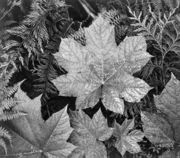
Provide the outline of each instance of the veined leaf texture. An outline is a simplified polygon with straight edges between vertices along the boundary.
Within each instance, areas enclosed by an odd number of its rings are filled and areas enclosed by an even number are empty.
[[[58,62],[58,64],[68,71],[68,73],[59,77],[53,81],[54,85],[59,89],[60,95],[77,97],[76,104],[77,108],[80,109],[92,107],[101,99],[105,107],[109,110],[123,114],[124,110],[124,104],[123,99],[130,102],[139,102],[147,93],[151,89],[149,85],[141,79],[133,77],[132,74],[139,70],[147,63],[151,56],[147,51],[146,53],[147,45],[145,39],[143,36],[126,37],[122,43],[118,47],[115,40],[114,26],[110,25],[109,21],[100,14],[98,16],[89,27],[84,29],[85,33],[86,42],[86,46],[83,46],[71,38],[62,39],[62,41],[59,50],[55,55],[55,57]]]
[[[180,158],[180,152],[180,54],[180,0],[174,0],[11,0],[5,1],[1,0],[0,5],[0,158]]]
[[[172,139],[177,142],[180,142],[180,137],[178,133],[179,133],[180,115],[180,97],[179,99],[180,91],[180,81],[172,74],[171,73],[171,78],[169,82],[167,83],[166,87],[161,94],[162,95],[157,96],[153,96],[155,97],[155,101],[157,108],[159,111],[160,112],[166,116],[167,120],[171,126],[173,132]]]
[[[33,100],[29,99],[24,92],[19,89],[15,95],[18,99],[20,103],[18,107],[18,111],[22,111],[27,113],[27,115],[20,118],[7,123],[7,127],[12,135],[12,145],[8,147],[8,153],[0,156],[3,157],[30,157],[34,158],[53,157],[61,157],[66,158],[76,147],[72,144],[67,142],[67,140],[73,130],[70,125],[69,117],[67,113],[67,107],[56,113],[46,122],[41,118],[40,107],[41,106],[40,101],[40,97],[38,97]]]
[[[117,137],[117,141],[115,145],[115,146],[117,149],[121,154],[122,155],[124,155],[126,151],[130,152],[131,153],[139,153],[141,150],[140,146],[138,144],[143,138],[144,137],[144,133],[138,130],[129,131],[133,129],[134,125],[134,120],[125,120],[122,125],[122,126],[116,123],[113,135],[116,137]]]
[[[92,158],[90,157],[98,158],[103,157],[101,158],[106,158],[107,156],[106,148],[105,147],[103,143],[103,141],[104,141],[110,138],[113,132],[113,128],[109,128],[107,124],[107,121],[102,114],[103,113],[99,110],[93,117],[91,120],[88,115],[81,111],[77,112],[71,112],[70,117],[72,120],[72,127],[75,129],[72,134],[70,138],[70,140],[75,146],[79,146],[71,153],[73,154],[69,157],[75,158],[76,157],[84,158],[82,157]]]

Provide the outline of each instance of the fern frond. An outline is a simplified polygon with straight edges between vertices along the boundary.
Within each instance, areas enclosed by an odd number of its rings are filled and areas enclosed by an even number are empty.
[[[9,45],[10,41],[5,47],[6,49],[10,49],[15,46],[22,46],[27,49],[30,57],[34,52],[35,54],[40,52],[43,53],[43,46],[48,43],[49,37],[48,31],[46,26],[47,18],[48,15],[50,11],[55,9],[59,7],[64,7],[65,5],[64,1],[54,0],[45,0],[39,1],[41,0],[37,0],[33,2],[31,7],[31,11],[27,16],[22,22],[21,25],[8,30],[6,31],[11,35],[12,35],[20,37],[22,40],[23,41],[19,42],[19,45],[14,42],[14,45]]]
[[[17,105],[17,103],[16,99],[15,99],[11,97],[12,98],[8,98],[2,101],[1,106],[3,107],[0,107],[0,114],[1,114],[5,113],[2,111],[6,110],[10,110]]]
[[[66,38],[72,38],[84,46],[86,45],[86,41],[84,29],[82,28],[81,28],[77,31],[75,31],[71,29],[71,33],[69,32],[70,35]]]
[[[4,41],[2,40],[0,40],[0,62],[1,60],[0,65],[0,78],[4,78],[4,81],[9,81],[9,78],[11,78],[11,76],[17,69],[16,61],[19,59],[20,59],[20,54],[19,52],[14,50],[9,50],[8,52],[5,50],[13,47],[15,47],[19,44],[15,41],[11,40],[10,39],[7,45],[6,46],[8,47],[5,47],[3,43],[4,43]],[[6,40],[5,42],[6,43]]]
[[[7,85],[8,81],[3,81],[2,77],[1,79],[0,88],[0,119],[1,123],[3,121],[11,120],[19,117],[24,115],[26,114],[13,110],[18,104],[18,100],[12,96],[17,91],[18,85],[16,85],[12,87],[7,87]],[[2,127],[0,125],[0,146],[4,148],[5,152],[7,152],[6,145],[4,139],[7,139],[11,144],[11,137],[8,131]]]
[[[162,37],[163,36],[162,44],[164,53],[165,54],[166,54],[171,51],[175,52],[179,57],[180,55],[180,33],[176,27],[177,26],[173,23],[168,23],[170,24],[166,25],[165,30],[163,33]]]
[[[6,144],[3,138],[0,137],[0,148],[1,146],[4,150],[7,155],[7,149]]]
[[[6,40],[5,47],[2,49],[7,50],[9,50],[14,47],[18,47],[20,45],[19,42],[18,42],[14,40],[8,40],[7,42]]]
[[[2,138],[2,137],[6,139],[10,142],[11,142],[11,136],[9,132],[5,129],[1,127],[0,128],[0,138]]]
[[[18,87],[17,85],[16,85],[12,87],[5,87],[8,85],[4,84],[1,88],[0,90],[1,90],[0,106],[0,118],[2,114],[4,119],[5,115],[6,117],[5,112],[5,111],[8,112],[6,111],[11,111],[17,104],[18,100],[17,102],[16,98],[13,97],[13,94],[17,91]],[[10,118],[6,119],[9,120],[9,119]],[[1,122],[1,118],[0,120]]]
[[[107,11],[103,11],[103,13],[102,13],[104,18],[109,21],[110,24],[115,26],[115,35],[116,43],[119,45],[120,42],[124,39],[128,32],[129,28],[129,26],[123,22],[127,21],[126,20],[127,18],[128,17],[120,13],[116,10],[114,9],[109,10],[107,13]]]
[[[56,60],[55,60],[53,55],[49,53],[47,54],[43,54],[40,56],[39,63],[36,69],[33,73],[32,75],[34,80],[33,81],[33,85],[32,85],[35,92],[39,93],[37,94],[42,94],[41,101],[42,106],[44,106],[46,103],[48,99],[49,101],[50,96],[56,96],[58,95],[58,91],[55,86],[51,83],[51,79],[52,80],[58,76],[64,74],[65,72],[61,69],[60,69],[56,63]]]
[[[12,87],[7,87],[7,97],[10,97],[18,90],[19,86],[17,83],[16,85],[15,85]]]
[[[114,9],[111,10],[107,12],[108,11],[104,11],[103,13],[103,17],[108,20],[111,24],[117,26],[115,25],[119,25],[119,23],[120,23],[122,18],[121,17],[118,13],[118,11]]]
[[[0,120],[2,121],[6,121],[15,119],[21,116],[25,116],[26,114],[22,112],[10,111],[4,111],[2,115],[0,115]]]
[[[157,48],[161,50],[162,49],[161,44],[161,38],[160,31],[161,31],[157,22],[153,17],[149,17],[149,15],[145,15],[144,19],[142,16],[142,12],[139,13],[139,15],[136,15],[135,11],[132,11],[130,7],[128,7],[129,13],[130,13],[132,17],[130,17],[130,19],[135,21],[136,22],[131,25],[137,28],[133,31],[141,35],[146,37],[147,40],[152,40],[156,42],[157,46]]]
[[[156,43],[156,48],[157,48],[164,54],[165,54],[170,50],[164,50],[164,45],[166,42],[167,41],[163,41],[163,34],[166,34],[167,31],[166,28],[168,25],[172,25],[174,22],[174,16],[177,14],[180,7],[180,3],[178,2],[177,6],[175,8],[171,9],[169,13],[162,13],[159,11],[156,15],[155,13],[152,9],[152,5],[149,4],[148,7],[148,14],[144,15],[144,14],[142,11],[138,14],[129,7],[128,6],[128,10],[131,15],[130,19],[134,21],[135,22],[131,25],[135,27],[134,33],[135,32],[142,35],[146,37],[147,40],[155,41]],[[176,39],[171,39],[175,42],[170,42],[178,44],[174,41],[177,41],[178,37],[176,32]],[[171,36],[172,35],[166,35],[169,36],[169,40]],[[174,25],[172,29],[169,30],[175,29]],[[169,48],[170,48],[170,46],[166,46]]]
[[[57,77],[57,74],[55,64],[55,60],[53,56],[54,55],[48,54],[45,54],[41,55],[40,61],[38,62],[40,62],[37,68],[37,72],[34,74],[38,76],[38,79],[35,81],[39,80],[37,81],[42,82],[46,80],[46,77],[49,81]]]
[[[27,28],[25,25],[19,25],[21,26],[14,27],[10,29],[7,29],[6,32],[12,35],[17,36],[22,38],[26,38],[24,36],[25,32],[26,34]]]

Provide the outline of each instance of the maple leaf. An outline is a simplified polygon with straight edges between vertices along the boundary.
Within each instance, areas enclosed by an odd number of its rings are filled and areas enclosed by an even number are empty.
[[[138,153],[142,150],[141,149],[137,142],[143,141],[142,140],[144,136],[143,132],[142,132],[138,130],[134,130],[130,132],[130,130],[132,130],[134,126],[134,119],[130,120],[128,120],[126,119],[123,123],[124,124],[120,125],[116,122],[115,121],[115,125],[113,134],[117,139],[115,146],[117,149],[121,154],[123,156],[125,153],[127,151],[131,153]]]
[[[39,158],[43,157],[56,158],[60,157],[65,158],[76,148],[73,144],[66,142],[73,130],[70,126],[69,117],[67,113],[67,109],[66,107],[60,111],[54,114],[50,119],[45,122],[41,117],[40,108],[41,107],[40,100],[40,96],[32,100],[19,88],[15,96],[19,101],[19,105],[15,108],[19,110],[27,113],[29,115],[19,118],[21,119],[16,119],[9,122],[5,125],[10,132],[12,136],[12,146],[8,147],[7,155],[0,155],[0,157],[9,157],[13,158],[18,157],[33,157]]]
[[[156,96],[154,96],[156,106],[160,112],[166,116],[167,120],[171,126],[172,127],[171,129],[173,133],[173,140],[177,142],[176,143],[180,144],[180,134],[179,136],[180,128],[180,92],[180,81],[176,79],[176,77],[172,74],[171,73],[171,78],[169,82],[167,84],[165,88],[161,94],[162,95]]]
[[[108,127],[107,122],[107,121],[102,114],[103,113],[99,110],[93,117],[92,119],[82,111],[71,112],[70,116],[71,120],[72,126],[74,129],[74,130],[71,135],[70,140],[75,146],[79,146],[73,152],[71,156],[71,158],[84,158],[82,157],[91,158],[106,158],[107,156],[106,149],[103,143],[101,142],[107,140],[112,135],[113,129]]]
[[[86,47],[80,44],[71,38],[67,38],[63,39],[60,45],[59,52],[55,54],[55,57],[60,66],[66,69],[68,73],[57,78],[53,82],[60,92],[59,94],[63,96],[72,96],[77,97],[76,104],[77,109],[92,107],[101,99],[105,107],[111,111],[123,114],[124,110],[124,104],[123,99],[129,102],[139,102],[141,98],[143,98],[150,89],[149,85],[142,80],[138,78],[132,76],[133,73],[140,70],[148,61],[151,56],[148,52],[146,52],[147,47],[146,43],[145,38],[141,36],[127,37],[125,39],[118,47],[115,40],[114,26],[109,24],[108,20],[105,20],[100,14],[94,22],[89,27],[84,29],[85,36],[86,40]]]

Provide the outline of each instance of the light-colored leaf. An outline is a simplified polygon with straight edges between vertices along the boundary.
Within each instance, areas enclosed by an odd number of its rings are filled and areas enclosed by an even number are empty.
[[[134,37],[126,37],[122,43],[120,45],[120,52],[124,54],[125,61],[125,65],[126,71],[132,74],[138,71],[148,62],[150,57],[153,57],[147,52],[146,51],[147,47],[146,40],[141,36],[136,36]]]
[[[70,141],[76,146],[78,146],[78,148],[74,150],[71,156],[73,158],[85,157],[88,158],[106,158],[107,156],[106,150],[104,145],[103,145],[102,141],[104,141],[111,137],[113,130],[113,129],[108,127],[107,122],[103,115],[102,116],[102,112],[99,110],[93,117],[92,119],[82,111],[76,112],[71,112],[70,116],[71,120],[72,126],[74,129],[70,138]]]
[[[121,153],[122,157],[125,153],[127,151],[131,153],[138,153],[142,150],[141,149],[137,142],[143,141],[142,140],[144,136],[143,132],[142,132],[138,130],[133,130],[134,124],[134,119],[132,120],[127,120],[127,119],[122,123],[124,124],[120,125],[117,123],[115,123],[115,127],[113,135],[117,138],[117,140],[115,144],[116,149]],[[130,130],[132,130],[132,131],[130,133]]]
[[[16,107],[16,109],[27,113],[27,115],[18,119],[13,120],[5,124],[6,127],[10,132],[12,136],[12,147],[8,145],[8,149],[6,157],[15,158],[21,155],[23,158],[27,157],[34,158],[39,158],[46,157],[51,158],[51,157],[55,158],[60,157],[65,158],[76,148],[73,144],[66,142],[73,130],[70,126],[69,117],[67,113],[67,109],[66,107],[60,111],[56,113],[50,118],[45,122],[41,117],[41,109],[40,96],[32,100],[19,88],[17,92],[16,92],[15,96],[19,101],[19,106]],[[2,152],[0,151],[1,154],[0,157],[3,157]]]
[[[150,89],[149,85],[142,80],[132,76],[133,73],[140,70],[147,62],[151,56],[147,51],[146,53],[147,46],[144,37],[141,36],[127,37],[118,47],[115,41],[115,35],[114,26],[109,24],[109,21],[104,19],[100,13],[95,21],[89,27],[84,29],[84,32],[86,40],[86,45],[84,46],[77,42],[71,38],[62,39],[59,50],[55,55],[55,57],[60,66],[61,66],[69,72],[65,75],[60,76],[53,81],[54,84],[58,89],[60,93],[58,94],[65,96],[72,96],[77,97],[76,104],[77,109],[92,107],[101,99],[105,107],[111,111],[123,114],[124,110],[124,106],[123,97],[126,101],[133,102],[139,102],[146,94]]]

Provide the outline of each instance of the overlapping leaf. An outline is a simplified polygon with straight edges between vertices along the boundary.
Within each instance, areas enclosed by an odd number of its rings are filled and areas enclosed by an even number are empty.
[[[70,140],[74,145],[78,146],[78,148],[74,150],[71,156],[71,158],[84,158],[82,157],[91,158],[106,158],[107,156],[106,149],[103,143],[101,142],[107,140],[112,135],[113,129],[108,127],[107,122],[103,115],[102,116],[102,112],[99,110],[93,117],[91,120],[88,115],[81,111],[75,112],[71,112],[70,116],[71,120],[72,126],[74,129],[70,138]]]
[[[6,125],[8,129],[10,129],[12,136],[12,147],[9,145],[8,150],[6,157],[12,158],[18,157],[19,156],[23,158],[27,157],[32,158],[40,158],[45,157],[52,158],[59,157],[66,158],[76,147],[72,144],[67,142],[67,140],[73,130],[70,126],[69,117],[67,113],[67,109],[65,108],[60,111],[56,113],[46,122],[42,121],[40,110],[40,96],[33,100],[29,99],[23,91],[20,88],[15,95],[18,99],[20,103],[16,108],[22,111],[27,112],[28,115],[12,121]],[[0,157],[5,157],[2,153],[4,153],[0,151],[1,154]]]
[[[160,112],[166,116],[169,123],[172,127],[173,135],[174,140],[178,143],[180,143],[180,134],[179,136],[180,128],[180,92],[180,81],[176,79],[176,78],[172,73],[171,78],[171,79],[167,84],[165,88],[161,94],[161,95],[153,97],[155,98],[155,102],[157,107],[160,111]]]
[[[86,46],[81,45],[73,39],[71,38],[62,39],[60,46],[59,52],[55,53],[55,57],[59,64],[68,71],[68,75],[63,75],[52,81],[60,92],[60,95],[67,96],[72,96],[77,97],[76,104],[78,108],[85,108],[94,106],[99,100],[101,97],[103,103],[106,108],[112,111],[117,112],[122,114],[124,111],[124,106],[123,97],[126,101],[133,102],[138,102],[151,88],[142,80],[133,77],[132,74],[137,71],[141,69],[148,61],[151,55],[146,52],[147,46],[143,36],[127,37],[118,47],[115,40],[114,26],[110,25],[100,14],[91,26],[85,29]]]
[[[180,121],[180,81],[176,79],[176,78],[172,73],[170,81],[167,84],[165,88],[159,96],[154,96],[155,102],[157,108],[159,113],[156,114],[142,113],[142,120],[144,123],[144,130],[146,137],[148,137],[151,142],[155,144],[158,144],[162,146],[173,146],[174,143],[179,144],[180,142],[180,136],[179,138],[180,126],[179,128]]]
[[[141,118],[143,122],[143,127],[144,133],[147,139],[148,138],[151,142],[151,143],[164,147],[172,147],[174,143],[175,142],[171,139],[173,134],[171,128],[171,127],[167,121],[167,120],[164,119],[164,117],[162,117],[157,114],[152,114],[147,112],[143,112],[142,114],[141,112]]]
[[[123,156],[125,153],[127,151],[131,153],[139,153],[141,150],[140,145],[139,147],[138,142],[142,141],[142,139],[144,136],[143,132],[142,132],[138,130],[129,131],[132,130],[134,126],[134,119],[132,120],[128,120],[126,119],[121,126],[117,123],[115,123],[114,135],[117,139],[115,146],[117,149],[121,154]]]

